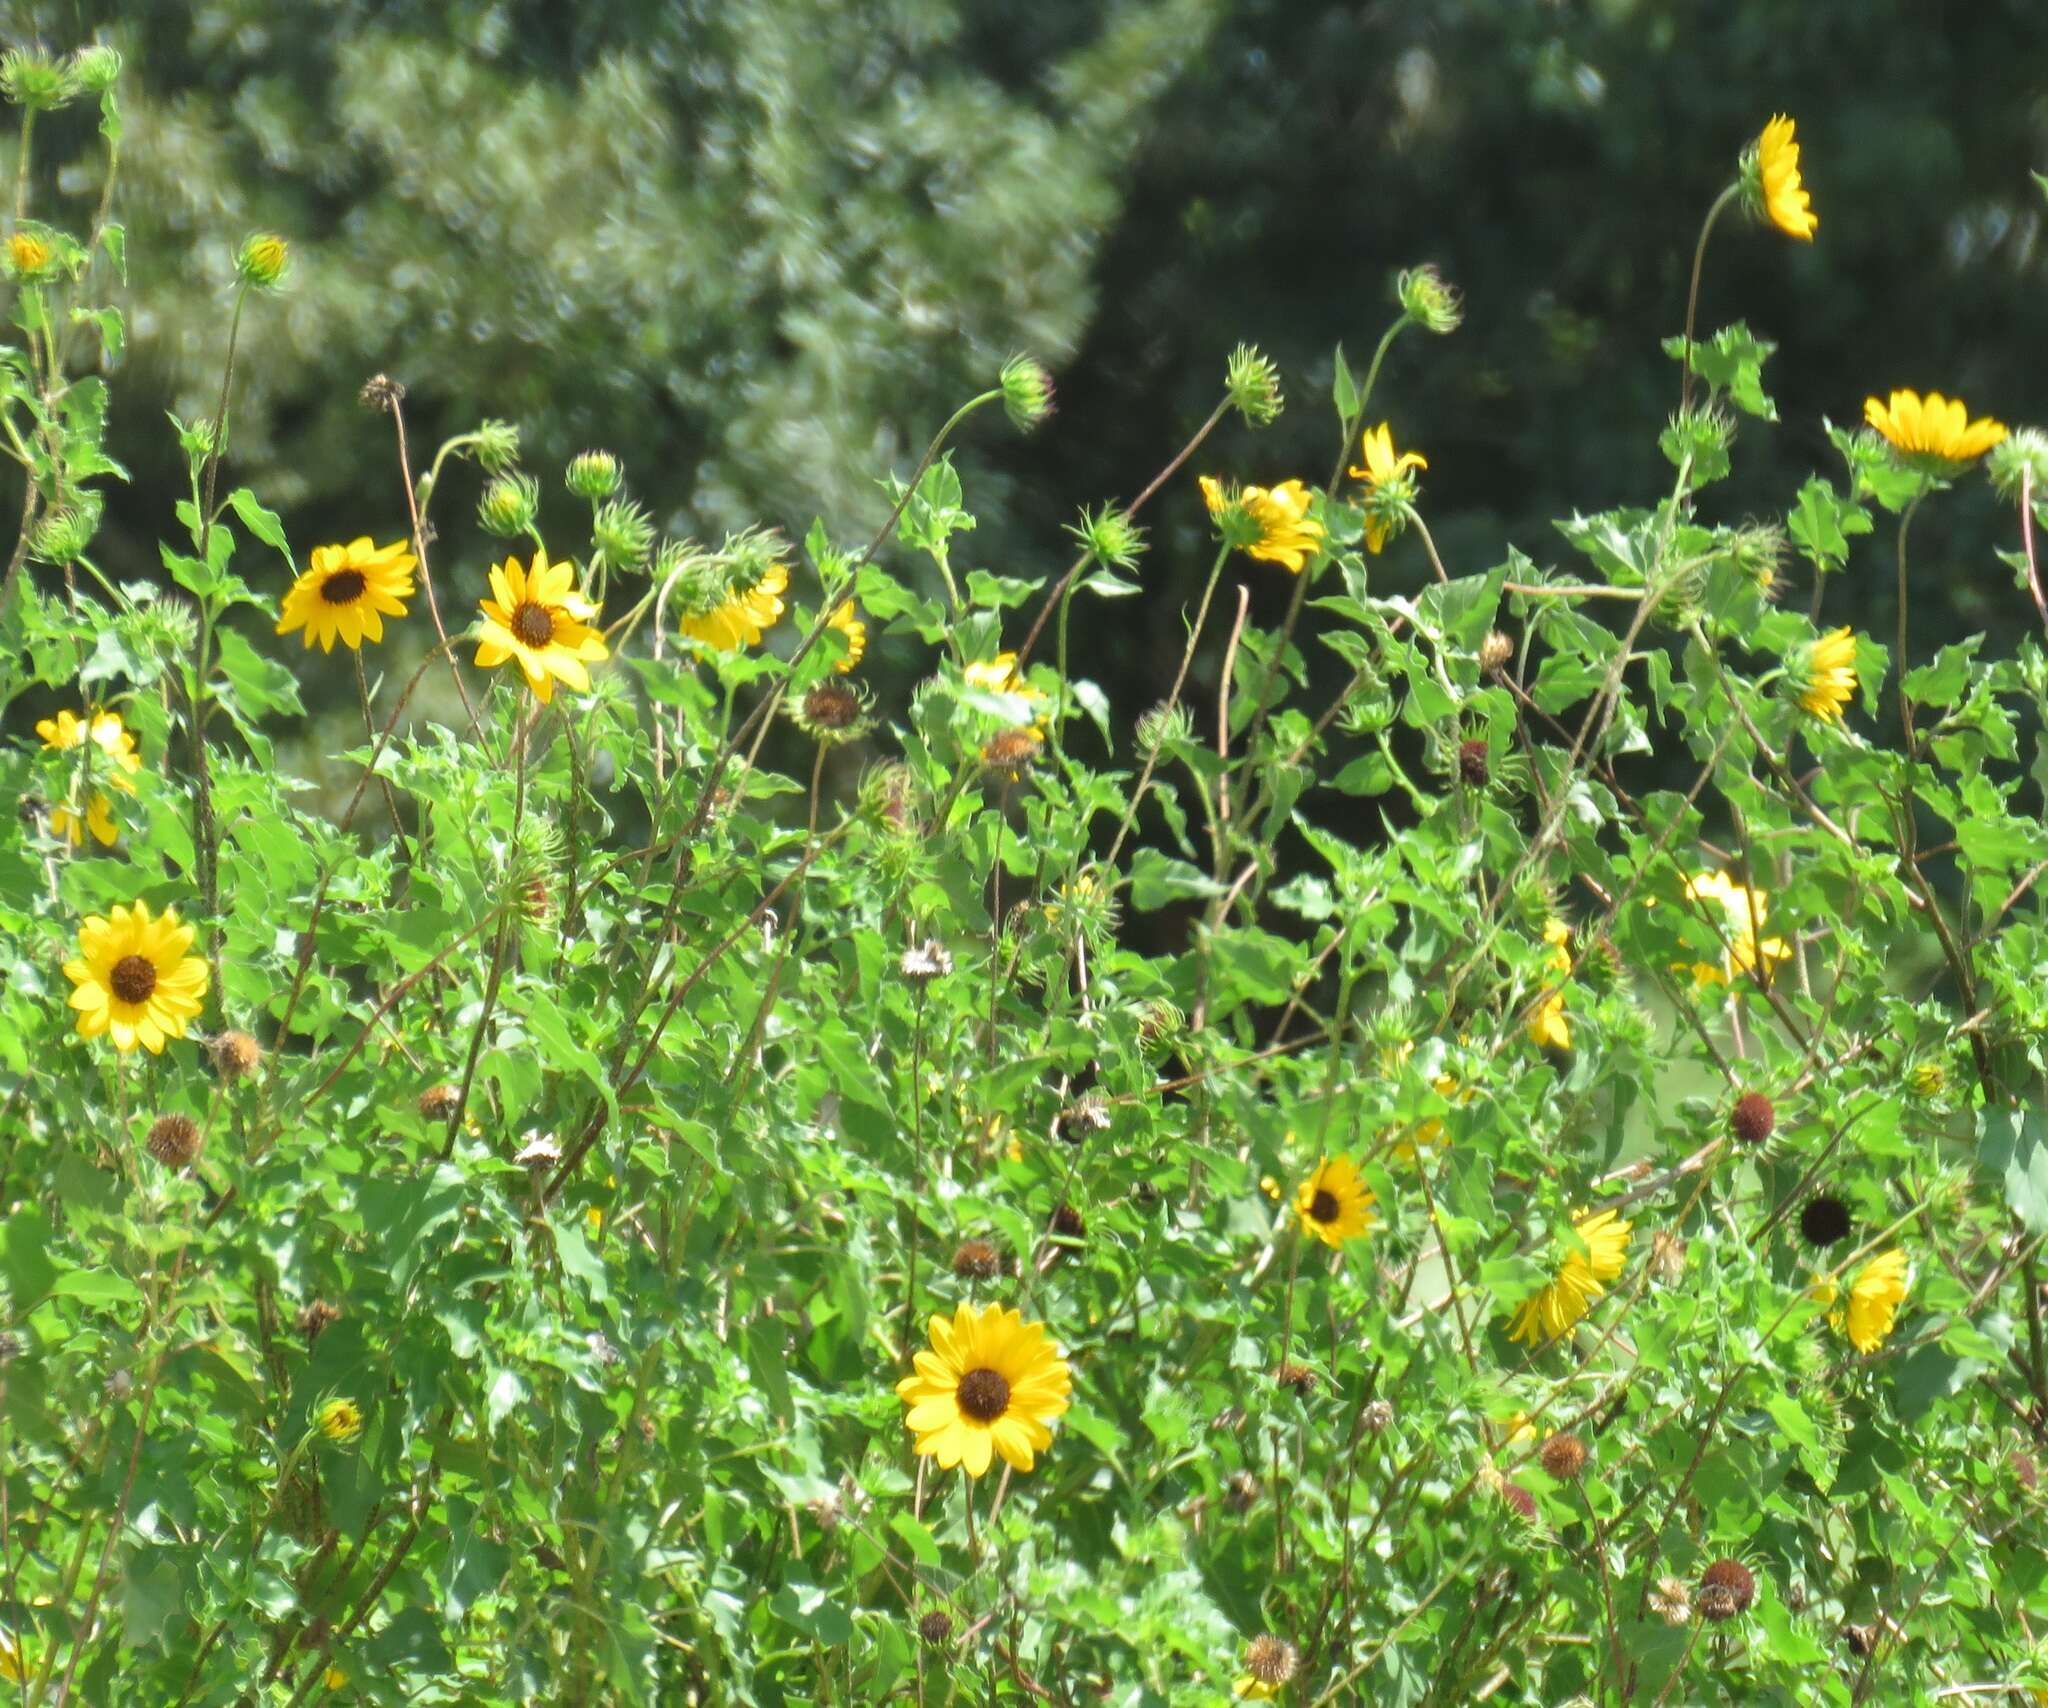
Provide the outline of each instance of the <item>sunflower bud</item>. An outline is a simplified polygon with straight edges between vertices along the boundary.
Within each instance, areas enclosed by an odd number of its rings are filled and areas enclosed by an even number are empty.
[[[508,473],[494,478],[485,489],[479,501],[477,514],[480,525],[488,532],[503,537],[513,537],[525,533],[536,521],[538,509],[538,488],[536,482],[524,474]]]
[[[2017,503],[2023,490],[2030,488],[2035,501],[2048,501],[2048,433],[2032,427],[2023,427],[2012,431],[1992,449],[1986,461],[1987,472],[1998,494],[2009,502]]]
[[[1005,410],[1014,424],[1028,433],[1041,423],[1053,410],[1053,384],[1047,369],[1031,358],[1019,354],[1006,362],[999,375],[999,385]]]
[[[1279,376],[1274,364],[1253,346],[1241,343],[1232,353],[1226,368],[1226,392],[1230,404],[1250,426],[1256,428],[1269,425],[1281,412],[1285,404]]]
[[[55,259],[51,244],[42,236],[32,231],[17,231],[7,242],[7,258],[9,270],[16,278],[32,281],[43,279],[51,270]]]
[[[608,562],[623,569],[637,569],[647,562],[654,544],[654,529],[644,509],[635,502],[615,499],[601,504],[593,520],[593,542]]]
[[[591,450],[578,454],[566,467],[565,482],[570,492],[593,502],[611,497],[620,488],[622,469],[616,457],[603,450]]]
[[[82,557],[96,534],[100,518],[100,508],[97,501],[89,499],[76,507],[57,510],[47,515],[37,527],[30,543],[30,555],[38,561],[59,566],[75,563]]]
[[[1462,297],[1457,289],[1444,280],[1433,265],[1425,264],[1398,274],[1396,294],[1404,313],[1411,322],[1432,333],[1446,335],[1457,330],[1463,319]]]
[[[1174,703],[1159,705],[1142,714],[1136,723],[1135,734],[1139,750],[1149,756],[1157,755],[1174,748],[1184,746],[1191,740],[1193,730],[1192,717],[1182,705]]]
[[[788,703],[789,715],[798,728],[813,739],[830,745],[857,740],[873,726],[868,714],[870,697],[866,688],[841,676],[832,676],[814,683],[798,698]]]
[[[1938,1061],[1924,1061],[1914,1066],[1907,1075],[1908,1089],[1917,1097],[1924,1099],[1936,1098],[1946,1089],[1948,1076],[1944,1065]]]
[[[353,1442],[360,1434],[363,1426],[363,1417],[360,1408],[351,1400],[338,1398],[326,1402],[318,1408],[314,1415],[315,1425],[321,1434],[331,1441],[343,1445]]]
[[[51,110],[67,104],[78,91],[75,67],[59,64],[39,49],[15,48],[0,59],[0,91],[10,103],[35,111]]]
[[[1106,505],[1097,510],[1082,509],[1078,523],[1070,525],[1067,530],[1097,562],[1115,568],[1129,570],[1135,566],[1145,549],[1144,531],[1122,510]]]
[[[285,277],[290,259],[288,246],[283,239],[271,233],[255,233],[245,239],[238,253],[235,265],[237,276],[250,287],[267,290],[278,288]]]
[[[74,55],[71,67],[72,75],[81,89],[90,94],[103,95],[117,82],[123,67],[123,57],[117,50],[104,44],[96,43],[80,49]]]

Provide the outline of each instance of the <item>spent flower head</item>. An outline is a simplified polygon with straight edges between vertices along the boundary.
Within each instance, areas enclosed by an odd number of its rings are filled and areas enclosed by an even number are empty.
[[[106,93],[118,80],[123,67],[123,57],[119,51],[103,43],[94,43],[78,49],[73,58],[71,69],[79,87],[89,94],[99,95]]]
[[[655,530],[644,508],[631,500],[611,499],[600,506],[593,520],[592,535],[594,544],[608,563],[624,569],[637,569],[647,562],[654,546]]]
[[[1077,523],[1069,524],[1066,531],[1097,561],[1112,568],[1133,569],[1146,548],[1144,532],[1124,511],[1112,505],[1105,505],[1096,510],[1082,509]]]
[[[488,418],[481,422],[469,437],[469,448],[479,466],[487,473],[495,475],[509,472],[517,461],[520,443],[520,430],[516,425],[496,418]]]
[[[1285,405],[1280,379],[1275,365],[1254,346],[1240,343],[1230,356],[1226,371],[1226,391],[1230,405],[1254,428],[1266,426],[1278,417]]]
[[[2023,491],[2030,490],[2036,501],[2048,500],[2048,434],[2034,427],[2023,427],[2012,431],[1992,449],[1986,465],[1988,475],[2000,496],[2009,502],[2019,503]]]

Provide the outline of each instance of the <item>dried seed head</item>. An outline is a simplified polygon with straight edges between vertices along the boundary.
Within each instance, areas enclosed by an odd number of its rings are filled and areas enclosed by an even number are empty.
[[[1848,1205],[1840,1198],[1824,1193],[1813,1196],[1802,1208],[1799,1219],[1800,1235],[1815,1248],[1825,1248],[1845,1238],[1851,1231],[1853,1219]]]
[[[1318,1379],[1315,1371],[1309,1367],[1290,1361],[1284,1361],[1274,1371],[1274,1380],[1305,1398],[1314,1394]]]
[[[185,1169],[199,1156],[203,1140],[197,1124],[187,1114],[169,1113],[159,1117],[150,1129],[146,1142],[149,1153],[165,1166],[174,1170]]]
[[[951,1640],[954,1623],[951,1615],[940,1608],[923,1614],[918,1624],[919,1637],[924,1644],[931,1647],[943,1647]]]
[[[1468,786],[1476,789],[1485,787],[1489,779],[1489,744],[1482,738],[1470,738],[1461,743],[1458,750],[1458,758],[1461,775]]]
[[[453,1084],[439,1084],[428,1088],[419,1095],[417,1107],[422,1117],[432,1121],[447,1121],[455,1112],[461,1101],[461,1092]]]
[[[210,1052],[215,1070],[221,1079],[231,1081],[251,1075],[260,1064],[262,1055],[260,1046],[255,1038],[246,1032],[231,1030],[220,1033],[211,1041]]]
[[[1489,675],[1497,674],[1504,670],[1512,659],[1514,652],[1513,643],[1507,635],[1496,629],[1487,634],[1480,649],[1479,660],[1482,670]]]
[[[1771,1100],[1761,1092],[1746,1092],[1737,1101],[1730,1116],[1730,1129],[1737,1139],[1750,1146],[1760,1145],[1771,1136],[1775,1126],[1775,1111]]]
[[[965,1280],[987,1280],[999,1275],[1001,1268],[1000,1253],[991,1242],[981,1239],[971,1239],[961,1243],[954,1252],[951,1267],[956,1277]]]
[[[1543,1468],[1553,1477],[1561,1481],[1575,1480],[1583,1471],[1588,1461],[1588,1451],[1580,1439],[1570,1433],[1559,1433],[1551,1436],[1543,1443],[1538,1456]]]
[[[1368,1404],[1362,1412],[1360,1422],[1365,1433],[1377,1435],[1385,1432],[1392,1425],[1395,1415],[1394,1407],[1386,1399],[1376,1399]]]
[[[1244,1663],[1248,1673],[1262,1685],[1276,1688],[1289,1682],[1295,1675],[1299,1665],[1299,1653],[1287,1640],[1267,1634],[1253,1639],[1247,1648]]]
[[[1039,754],[1043,739],[1034,727],[1018,726],[998,733],[983,744],[980,751],[984,766],[992,772],[1007,774],[1013,782]]]
[[[1499,1491],[1501,1498],[1525,1521],[1534,1522],[1537,1516],[1537,1507],[1533,1494],[1525,1487],[1512,1481],[1503,1481]]]
[[[1711,1563],[1703,1573],[1698,1600],[1701,1617],[1711,1620],[1724,1620],[1733,1618],[1748,1610],[1755,1598],[1755,1577],[1747,1566],[1734,1558],[1724,1558]]]
[[[1256,1475],[1247,1470],[1239,1470],[1230,1478],[1225,1491],[1225,1502],[1233,1512],[1244,1514],[1257,1502],[1262,1490],[1260,1482]]]
[[[1651,1609],[1668,1625],[1678,1626],[1688,1624],[1691,1619],[1690,1588],[1681,1580],[1670,1575],[1660,1578],[1648,1598]]]
[[[22,1342],[18,1336],[10,1332],[0,1332],[0,1369],[11,1363],[22,1354]]]
[[[1087,1231],[1086,1220],[1080,1211],[1069,1202],[1063,1201],[1056,1209],[1051,1219],[1051,1230],[1055,1235],[1077,1241],[1085,1239]]]
[[[342,1317],[343,1311],[338,1307],[324,1300],[316,1299],[308,1303],[298,1314],[295,1323],[297,1331],[310,1347],[327,1328]]]
[[[365,407],[378,412],[391,413],[406,397],[406,388],[403,383],[379,372],[364,383],[359,394],[360,400]]]
[[[1683,1278],[1686,1261],[1687,1243],[1681,1235],[1661,1230],[1653,1237],[1648,1265],[1654,1277],[1663,1284],[1674,1284]]]
[[[2027,1452],[2016,1450],[2009,1455],[2008,1465],[2014,1480],[2020,1488],[2028,1492],[2036,1491],[2039,1486],[2039,1469],[2033,1458]]]

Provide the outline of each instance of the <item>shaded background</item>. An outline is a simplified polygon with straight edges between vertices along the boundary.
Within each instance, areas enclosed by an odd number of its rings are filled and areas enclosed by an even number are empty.
[[[295,544],[404,530],[388,424],[355,401],[372,372],[405,380],[416,445],[500,414],[521,424],[551,538],[580,547],[587,513],[559,484],[567,455],[600,444],[625,458],[630,491],[677,535],[768,521],[799,537],[815,513],[851,542],[885,513],[875,477],[907,465],[937,421],[1019,348],[1054,368],[1061,411],[1029,442],[984,415],[960,445],[969,503],[982,518],[965,563],[1019,576],[1056,573],[1076,506],[1138,491],[1214,404],[1230,346],[1249,338],[1279,361],[1292,405],[1269,431],[1224,428],[1204,464],[1255,481],[1328,471],[1330,350],[1341,339],[1361,366],[1390,314],[1393,271],[1431,259],[1467,296],[1461,332],[1397,344],[1372,411],[1431,458],[1423,502],[1453,574],[1490,567],[1512,542],[1546,563],[1566,555],[1549,517],[1654,497],[1669,480],[1654,439],[1675,401],[1676,375],[1657,340],[1678,330],[1697,222],[1766,117],[1794,113],[1821,228],[1812,246],[1727,218],[1708,261],[1702,328],[1742,317],[1782,348],[1765,374],[1785,420],[1743,424],[1735,477],[1702,500],[1710,520],[1781,512],[1807,471],[1836,472],[1820,419],[1855,420],[1868,390],[1942,388],[2009,422],[2039,418],[2034,362],[2046,332],[2041,197],[2026,172],[2048,164],[2048,10],[2032,0],[1901,6],[1669,0],[1033,0],[738,0],[292,5],[237,0],[194,6],[12,5],[10,36],[67,49],[98,34],[128,54],[122,211],[130,229],[132,348],[116,383],[112,447],[136,478],[113,494],[98,554],[118,575],[150,575],[183,477],[163,414],[207,410],[218,380],[233,248],[259,225],[293,242],[294,287],[247,319],[230,473],[284,512]],[[1147,594],[1076,626],[1075,664],[1130,717],[1165,691],[1210,547],[1190,469],[1148,512]],[[1926,640],[2032,619],[1991,549],[2010,530],[1976,482],[1920,531],[1915,631]],[[58,115],[38,201],[59,223],[84,228],[97,172],[54,169],[91,140],[91,112]],[[1890,624],[1889,534],[1880,528],[1828,590],[1828,619]],[[498,545],[473,527],[473,472],[437,499],[439,577],[460,584]],[[925,661],[884,640],[871,667],[888,706]],[[1381,584],[1412,588],[1424,573],[1412,538],[1389,551]],[[1285,577],[1258,572],[1253,620],[1278,619]]]

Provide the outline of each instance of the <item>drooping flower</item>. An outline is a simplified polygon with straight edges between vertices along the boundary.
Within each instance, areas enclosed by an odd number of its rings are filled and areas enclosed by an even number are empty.
[[[1795,658],[1790,676],[1799,708],[1825,722],[1838,723],[1860,687],[1856,666],[1856,641],[1852,630],[1841,626],[1814,640]]]
[[[835,664],[835,670],[842,673],[851,672],[864,658],[867,641],[867,630],[853,601],[847,600],[836,605],[827,620],[827,625],[845,638],[846,652]]]
[[[1303,1230],[1336,1250],[1348,1240],[1364,1236],[1374,1224],[1376,1197],[1348,1158],[1336,1157],[1323,1160],[1311,1176],[1296,1190],[1295,1208]]]
[[[1871,1259],[1859,1271],[1849,1286],[1846,1306],[1831,1311],[1829,1322],[1835,1329],[1845,1332],[1855,1350],[1862,1354],[1877,1350],[1891,1333],[1909,1285],[1909,1262],[1903,1250],[1895,1247]],[[1827,1304],[1836,1304],[1837,1292],[1834,1283],[1824,1283]]]
[[[1324,524],[1308,515],[1312,496],[1301,480],[1291,479],[1271,489],[1254,486],[1227,489],[1213,477],[1201,476],[1199,482],[1209,513],[1217,520],[1226,542],[1258,560],[1277,563],[1298,575],[1305,567],[1309,557],[1321,548],[1325,538]]]
[[[1409,451],[1396,454],[1388,422],[1365,430],[1362,439],[1363,467],[1353,466],[1347,471],[1352,478],[1364,481],[1366,543],[1370,552],[1379,553],[1387,539],[1399,533],[1418,490],[1410,469],[1427,469],[1427,461],[1420,453]]]
[[[599,614],[597,608],[578,591],[573,563],[549,564],[544,551],[536,548],[530,569],[523,570],[513,556],[489,571],[494,598],[480,601],[482,617],[475,664],[488,669],[515,660],[534,694],[544,704],[551,700],[555,680],[580,693],[590,687],[586,664],[608,658],[607,645],[592,624]]]
[[[103,710],[81,715],[64,709],[53,719],[40,719],[34,728],[48,750],[73,753],[89,744],[109,762],[103,778],[109,788],[131,795],[135,790],[129,776],[142,768],[134,739],[117,712]],[[117,834],[110,797],[101,789],[90,788],[81,825],[81,815],[69,804],[52,806],[49,817],[50,832],[72,846],[79,846],[87,829],[102,846],[112,846]],[[87,754],[90,774],[96,779],[101,775]]]
[[[997,1455],[1017,1471],[1029,1471],[1051,1440],[1050,1423],[1070,1407],[1070,1368],[1040,1323],[1025,1323],[1017,1311],[993,1305],[981,1310],[962,1302],[951,1318],[935,1315],[929,1322],[930,1349],[915,1353],[915,1371],[897,1384],[918,1454],[932,1456],[942,1470],[962,1465],[971,1477],[984,1475]]]
[[[1767,979],[1774,963],[1790,958],[1792,948],[1781,938],[1763,936],[1768,901],[1767,892],[1745,886],[1720,870],[1697,873],[1684,882],[1687,900],[1708,902],[1721,910],[1728,947],[1721,967],[1695,962],[1692,970],[1697,983],[1724,983],[1757,970]]]
[[[1788,236],[1811,242],[1819,222],[1812,211],[1810,194],[1804,189],[1799,168],[1800,147],[1794,139],[1795,123],[1790,117],[1774,116],[1763,129],[1754,148],[1754,194],[1767,218]]]
[[[118,1050],[126,1054],[139,1043],[152,1054],[160,1054],[167,1040],[184,1037],[190,1022],[200,1013],[209,973],[206,961],[187,953],[196,934],[193,926],[180,924],[174,907],[153,920],[146,903],[138,901],[125,908],[116,904],[107,916],[89,915],[80,927],[79,954],[62,968],[75,987],[69,1005],[78,1012],[77,1034],[89,1038],[110,1033]]]
[[[1572,1227],[1586,1251],[1568,1253],[1552,1281],[1523,1302],[1510,1326],[1510,1340],[1536,1345],[1556,1338],[1570,1330],[1605,1291],[1604,1283],[1618,1276],[1624,1268],[1632,1223],[1619,1219],[1618,1211],[1608,1210],[1577,1215]]]
[[[318,1408],[315,1414],[315,1424],[321,1434],[331,1441],[345,1445],[358,1437],[363,1427],[363,1416],[359,1407],[350,1399],[338,1398],[327,1401]]]
[[[418,561],[401,541],[379,548],[365,535],[342,545],[317,547],[308,566],[285,595],[275,633],[281,634],[302,629],[305,648],[317,644],[330,653],[337,639],[351,649],[359,649],[365,639],[376,642],[383,638],[382,616],[403,617],[407,609],[403,601],[414,594],[413,572]]]
[[[1865,400],[1865,422],[1883,436],[1901,456],[1937,474],[1949,474],[1978,458],[2008,437],[2006,426],[1989,417],[1970,422],[1964,402],[1931,391],[1924,399],[1910,389],[1892,390],[1886,403],[1872,396]]]

